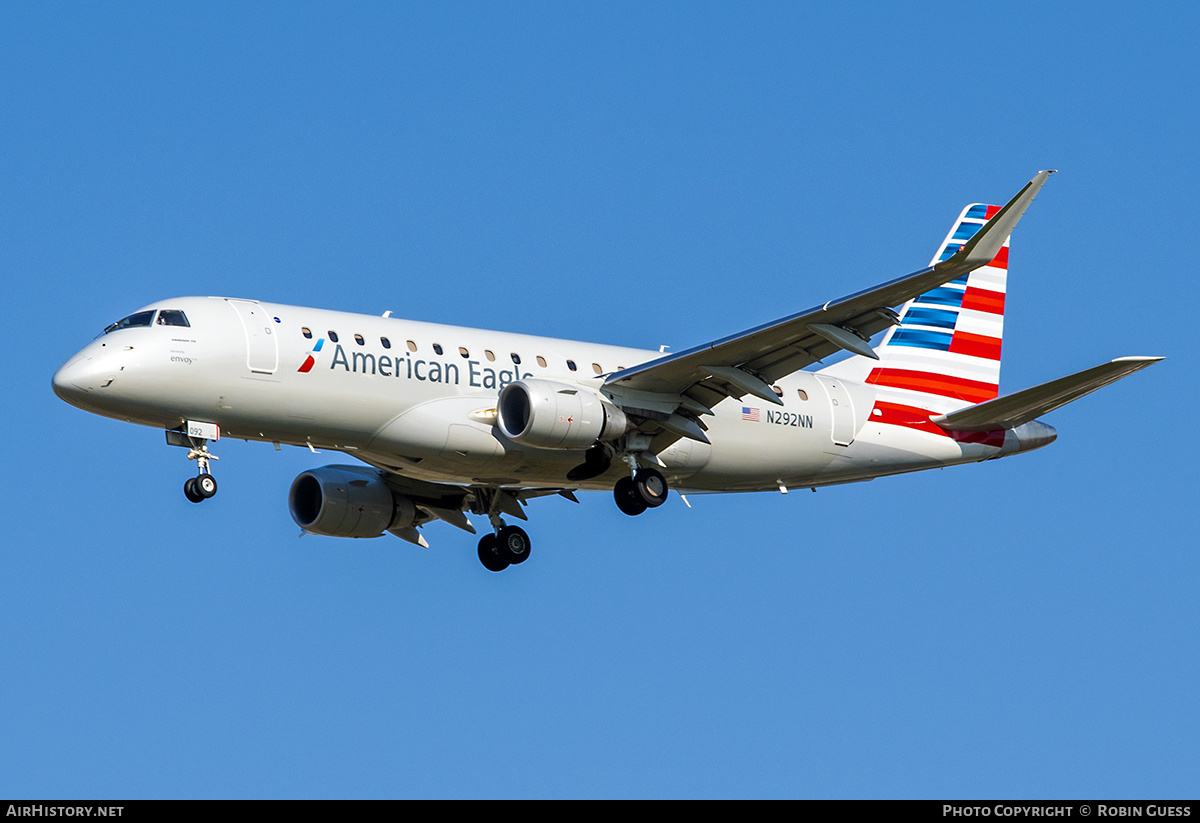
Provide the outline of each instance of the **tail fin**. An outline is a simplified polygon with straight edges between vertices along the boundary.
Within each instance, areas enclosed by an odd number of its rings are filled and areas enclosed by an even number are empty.
[[[900,325],[889,330],[875,351],[879,358],[866,380],[879,388],[879,399],[943,414],[995,398],[998,394],[1009,245],[1007,238],[996,257],[988,264],[905,303],[900,314]],[[963,209],[930,265],[949,258],[962,247],[1001,207],[975,203]]]

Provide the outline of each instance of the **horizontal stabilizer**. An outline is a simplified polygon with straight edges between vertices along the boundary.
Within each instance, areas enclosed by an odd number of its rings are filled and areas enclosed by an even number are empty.
[[[930,420],[942,428],[951,431],[976,432],[1015,428],[1163,359],[1159,357],[1123,357],[1101,365],[1033,387],[946,414],[932,416]]]

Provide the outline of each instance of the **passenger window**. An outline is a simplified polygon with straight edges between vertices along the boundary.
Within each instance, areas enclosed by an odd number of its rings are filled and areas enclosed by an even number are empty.
[[[390,349],[391,345],[389,338],[385,337],[381,337],[380,340],[382,346],[386,349]]]
[[[356,333],[354,336],[356,343],[361,346],[365,345],[365,341],[364,337],[360,334]]]
[[[511,356],[512,362],[518,366],[521,362],[521,357],[516,353],[512,353]]]
[[[339,338],[336,332],[332,330],[328,330],[327,335],[331,342],[337,343]]]
[[[603,370],[601,366],[597,363],[592,363],[592,367],[596,375],[600,375],[603,374]]]
[[[121,329],[142,326],[150,326],[153,318],[154,312],[151,310],[136,313],[128,316],[110,325],[103,330],[105,334]]]
[[[311,330],[307,327],[302,327],[301,331],[304,337],[310,340],[313,336]]]
[[[469,358],[469,352],[467,348],[459,346],[458,350],[460,354],[463,358]]]
[[[541,356],[536,356],[536,360],[539,366],[543,368],[547,367],[547,362],[545,358]]]
[[[418,349],[417,345],[413,340],[409,340],[405,342],[407,347],[411,352],[416,352]]]
[[[490,350],[485,350],[484,354],[487,360],[493,363],[496,359],[494,353]]]
[[[805,390],[799,388],[797,391],[799,399],[803,401],[808,401],[808,396]]]
[[[441,355],[443,354],[443,349],[441,345],[437,343],[433,344],[433,349],[436,354]]]
[[[776,396],[781,397],[783,396],[783,390],[777,386],[771,386],[772,390]]]
[[[157,324],[162,325],[184,327],[191,327],[184,313],[179,310],[161,310],[158,315]]]
[[[576,371],[577,369],[576,365],[574,361],[567,359],[566,363],[570,371]]]

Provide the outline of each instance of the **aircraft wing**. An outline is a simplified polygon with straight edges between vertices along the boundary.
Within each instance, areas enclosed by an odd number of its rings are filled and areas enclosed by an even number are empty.
[[[1095,367],[1030,388],[946,414],[931,416],[930,420],[946,430],[974,432],[1015,428],[1163,359],[1159,357],[1123,357]]]
[[[780,403],[769,384],[843,349],[866,357],[876,357],[867,343],[871,336],[899,322],[894,308],[930,290],[958,278],[992,261],[1052,171],[1041,171],[951,257],[928,268],[871,288],[742,332],[611,374],[604,387],[620,399],[623,393],[632,398],[627,405],[637,406],[651,395],[677,398],[675,407],[692,415],[710,413],[711,407],[727,397],[741,397],[748,393],[774,403]],[[650,418],[681,434],[698,439],[694,419],[662,421],[663,406],[657,406],[660,414]]]

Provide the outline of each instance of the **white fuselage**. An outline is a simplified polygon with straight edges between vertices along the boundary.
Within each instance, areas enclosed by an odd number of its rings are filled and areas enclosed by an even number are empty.
[[[342,451],[378,467],[420,480],[469,485],[607,489],[627,469],[622,463],[585,482],[568,482],[565,474],[582,460],[583,452],[526,447],[508,440],[493,423],[499,390],[512,381],[537,378],[601,389],[606,374],[661,357],[659,352],[374,316],[215,297],[189,297],[157,302],[146,309],[176,309],[186,314],[189,326],[152,325],[117,329],[99,337],[68,361],[54,377],[55,390],[67,401],[91,412],[169,430],[188,420],[218,424],[222,436]],[[874,386],[803,370],[776,382],[782,406],[749,397],[722,401],[705,420],[710,445],[683,437],[658,454],[663,472],[680,491],[747,491],[826,485],[1002,456],[1027,449],[1011,431],[1000,446],[969,443],[911,428],[873,422]]]

